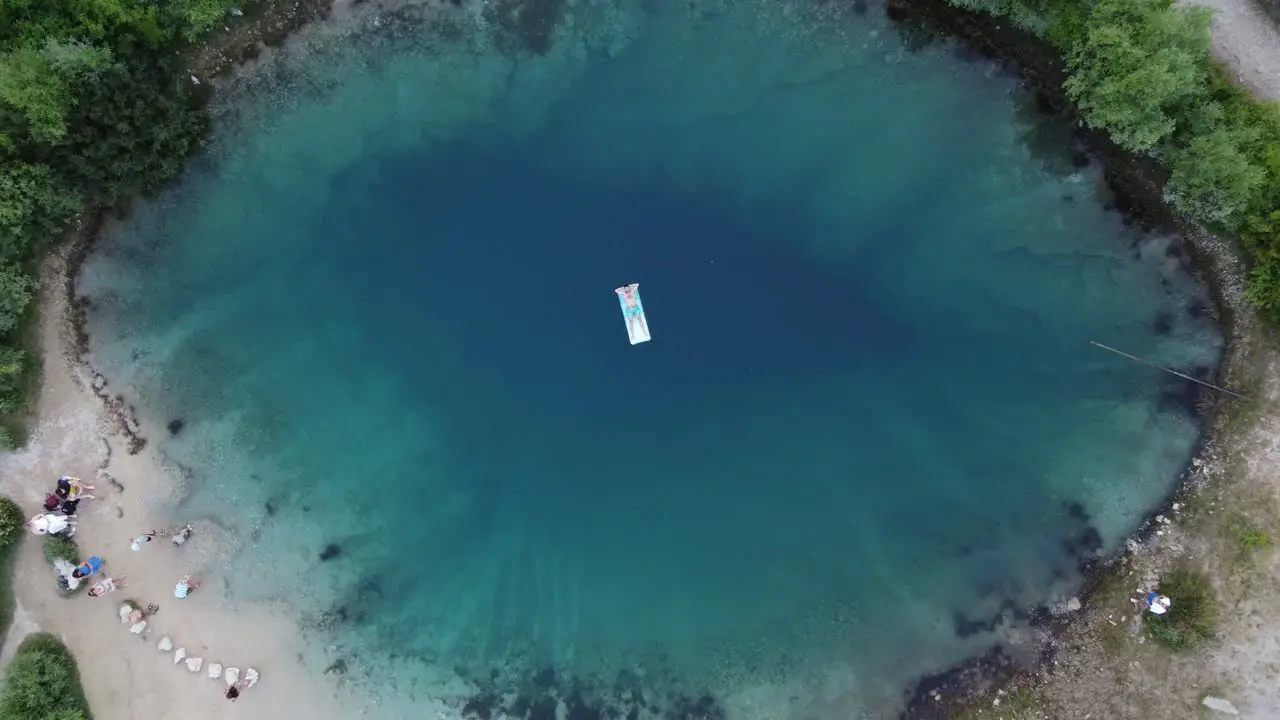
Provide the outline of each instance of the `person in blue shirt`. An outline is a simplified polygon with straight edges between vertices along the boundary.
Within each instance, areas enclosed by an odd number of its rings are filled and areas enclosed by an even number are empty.
[[[97,556],[91,556],[72,571],[72,577],[79,579],[101,572],[105,561],[101,558]]]
[[[1171,605],[1171,600],[1166,596],[1154,591],[1147,592],[1146,600],[1149,610],[1156,615],[1163,615],[1168,611]]]

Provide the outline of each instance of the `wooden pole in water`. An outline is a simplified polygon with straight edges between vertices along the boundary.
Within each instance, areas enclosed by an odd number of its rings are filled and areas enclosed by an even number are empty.
[[[1138,362],[1220,392],[1241,399],[1249,399],[1244,396],[1198,379],[1159,365],[1139,357],[1124,352],[1098,342],[1090,340],[1089,342],[1093,345],[1121,356]]]

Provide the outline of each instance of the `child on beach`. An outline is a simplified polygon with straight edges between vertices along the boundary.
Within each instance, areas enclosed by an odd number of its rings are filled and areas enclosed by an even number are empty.
[[[122,576],[121,578],[116,578],[108,577],[88,590],[88,595],[92,597],[100,597],[124,586],[126,577]]]
[[[186,598],[190,593],[200,587],[200,582],[192,579],[190,575],[184,575],[175,586],[175,598],[182,599]]]

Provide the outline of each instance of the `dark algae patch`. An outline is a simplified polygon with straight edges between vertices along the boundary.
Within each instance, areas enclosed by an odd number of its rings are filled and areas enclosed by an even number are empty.
[[[462,707],[464,720],[491,720],[502,717],[519,720],[637,720],[642,717],[657,720],[728,720],[724,708],[709,694],[689,695],[676,691],[660,692],[629,671],[621,671],[613,682],[584,678],[562,677],[549,667],[522,680],[513,678],[501,679],[497,670],[492,672],[480,691],[466,700]],[[499,688],[523,688],[514,694]]]

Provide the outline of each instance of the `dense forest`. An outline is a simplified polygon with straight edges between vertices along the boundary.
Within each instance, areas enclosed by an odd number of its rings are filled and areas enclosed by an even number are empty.
[[[31,274],[35,258],[59,238],[77,213],[121,206],[137,194],[154,189],[176,174],[188,154],[202,143],[208,120],[181,67],[188,45],[226,17],[238,0],[0,0],[0,418],[20,413],[33,382],[29,304],[37,285]],[[1060,48],[1070,72],[1065,88],[1088,124],[1109,134],[1121,147],[1156,158],[1168,172],[1166,198],[1176,209],[1216,230],[1238,236],[1250,262],[1249,296],[1271,319],[1280,321],[1280,111],[1233,86],[1210,56],[1208,11],[1174,6],[1171,0],[951,0],[955,5],[1004,17]],[[9,433],[0,428],[0,443],[11,443]]]
[[[1053,44],[1063,54],[1070,74],[1064,88],[1090,126],[1105,132],[1122,148],[1154,157],[1169,173],[1164,197],[1176,210],[1216,231],[1238,237],[1249,264],[1248,295],[1270,321],[1280,322],[1280,106],[1257,101],[1251,94],[1233,85],[1228,72],[1211,58],[1210,11],[1197,7],[1174,6],[1173,0],[949,0],[955,5],[1004,17]]]
[[[207,121],[180,68],[185,46],[227,15],[236,0],[0,0],[0,340],[0,417],[21,412],[33,380],[30,338],[34,335],[27,307],[37,285],[31,274],[34,260],[64,233],[70,221],[82,210],[117,207],[139,192],[154,189],[174,175],[192,149],[201,143]],[[12,443],[10,432],[0,430],[0,443]]]

